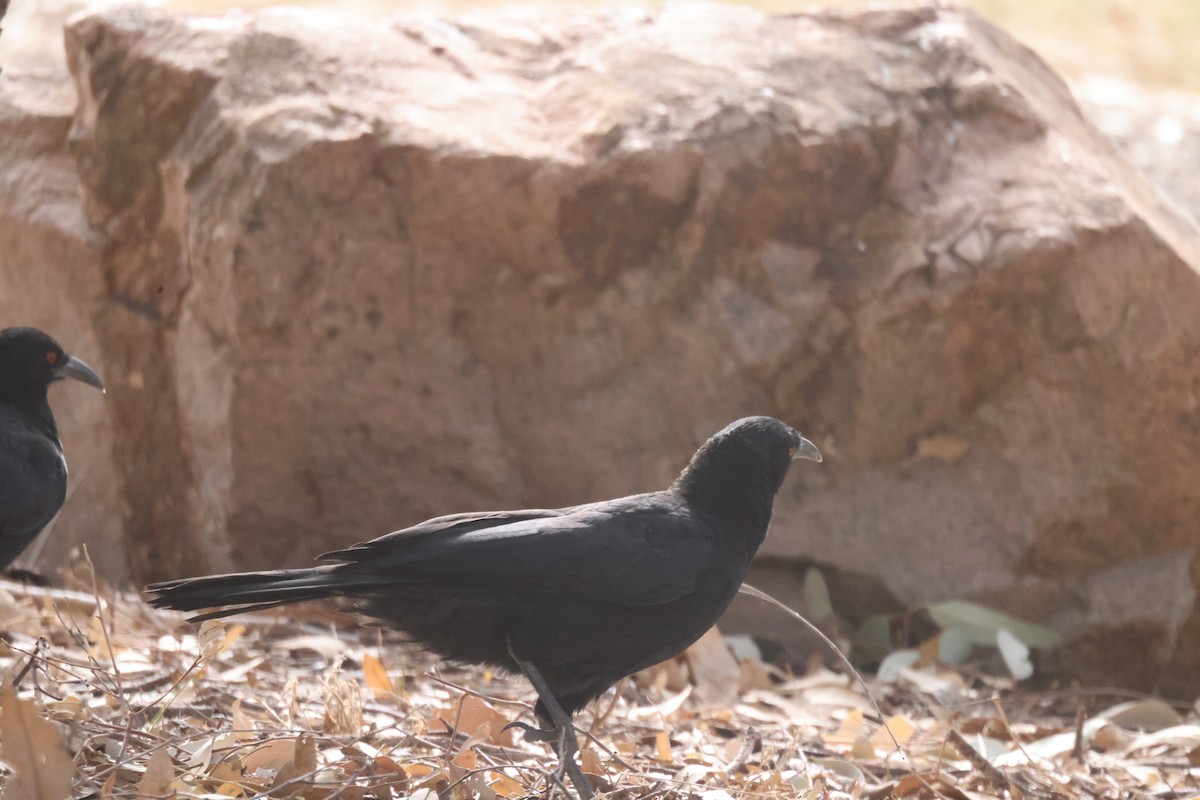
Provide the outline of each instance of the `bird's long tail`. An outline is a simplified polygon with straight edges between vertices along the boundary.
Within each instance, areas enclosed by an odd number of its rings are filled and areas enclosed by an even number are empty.
[[[150,605],[184,611],[193,611],[211,608],[221,608],[191,617],[191,621],[202,621],[304,601],[339,596],[362,587],[371,581],[366,576],[347,574],[336,566],[322,566],[310,568],[240,573],[192,578],[152,584],[145,589]]]

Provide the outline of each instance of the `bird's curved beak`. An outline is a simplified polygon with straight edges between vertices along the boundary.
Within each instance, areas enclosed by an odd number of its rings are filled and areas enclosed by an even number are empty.
[[[97,373],[81,360],[73,356],[69,356],[66,360],[55,369],[55,378],[71,378],[82,382],[104,391],[104,386],[102,380]]]
[[[799,443],[792,460],[800,459],[811,460],[817,462],[822,462],[823,458],[821,453],[814,443],[804,437],[800,437]]]

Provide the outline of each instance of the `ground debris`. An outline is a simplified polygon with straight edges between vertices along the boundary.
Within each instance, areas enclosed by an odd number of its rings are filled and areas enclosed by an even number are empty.
[[[0,672],[6,679],[0,741],[8,769],[3,775],[5,797],[153,797],[459,800],[544,796],[556,759],[546,745],[526,743],[504,724],[531,720],[532,691],[522,679],[443,663],[388,632],[357,626],[349,618],[321,607],[287,609],[198,625],[177,614],[150,610],[138,596],[104,589],[92,593],[90,578],[69,592],[2,584]],[[903,671],[895,681],[871,684],[892,735],[852,679],[820,668],[799,676],[723,651],[720,639],[709,636],[697,651],[624,681],[577,718],[583,750],[580,763],[597,788],[614,798],[866,798],[891,797],[1019,798],[1195,794],[1200,760],[1200,719],[1154,700],[1112,703],[1109,711],[1084,720],[1068,695],[1020,693],[1008,683],[936,668]],[[36,731],[36,747],[22,747],[18,728]],[[732,682],[724,693],[710,686],[715,674]]]

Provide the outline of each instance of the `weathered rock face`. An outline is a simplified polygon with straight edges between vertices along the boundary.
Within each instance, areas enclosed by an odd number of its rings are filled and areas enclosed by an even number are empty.
[[[144,10],[107,10],[72,22],[67,47],[80,101],[72,135],[87,218],[103,239],[81,258],[82,355],[94,346],[111,391],[113,495],[128,507],[126,553],[139,579],[289,562],[447,510],[570,503],[665,485],[709,433],[744,413],[770,413],[797,423],[828,455],[823,466],[800,465],[781,494],[761,576],[780,589],[801,560],[864,576],[899,604],[967,597],[1054,626],[1069,636],[1058,663],[1086,679],[1194,692],[1200,673],[1200,618],[1193,612],[1200,531],[1198,237],[1081,117],[1065,86],[1030,53],[968,13],[943,9],[769,18],[738,8],[685,6],[668,10],[486,15],[453,21],[408,17],[370,27],[298,12],[187,21]]]

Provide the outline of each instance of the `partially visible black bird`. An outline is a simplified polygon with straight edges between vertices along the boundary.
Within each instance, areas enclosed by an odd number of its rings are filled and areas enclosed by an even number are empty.
[[[73,378],[103,390],[101,378],[83,361],[67,354],[55,340],[38,330],[26,327],[0,329],[0,569],[7,568],[34,539],[59,511],[65,500],[68,476],[66,464],[55,420],[47,396],[49,384],[64,378]]]
[[[767,533],[774,498],[794,457],[821,461],[817,447],[783,422],[762,416],[740,419],[708,439],[668,490],[560,509],[456,514],[437,518],[322,557],[339,563],[308,568],[202,577],[155,584],[147,588],[152,605],[188,611],[226,606],[191,618],[198,621],[310,599],[339,596],[353,599],[352,609],[404,633],[432,651],[452,660],[522,670],[539,693],[535,714],[549,730],[519,724],[530,738],[556,741],[562,765],[583,797],[592,793],[574,758],[577,748],[570,716],[624,677],[680,653],[714,624],[737,592],[751,560]]]

